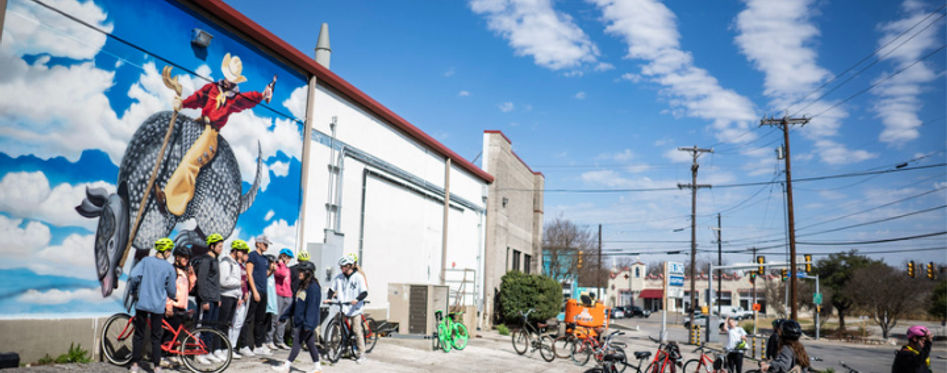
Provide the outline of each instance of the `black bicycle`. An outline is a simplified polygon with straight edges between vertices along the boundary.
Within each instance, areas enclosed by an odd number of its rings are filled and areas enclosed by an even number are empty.
[[[544,335],[547,324],[539,323],[535,326],[529,322],[528,315],[536,310],[531,308],[525,313],[519,310],[519,314],[523,317],[523,327],[512,332],[512,341],[513,347],[517,354],[522,355],[529,351],[539,350],[542,357],[545,361],[550,362],[554,360],[556,356],[553,346],[553,340],[549,335]]]
[[[351,356],[358,356],[358,350],[354,332],[352,330],[348,318],[343,317],[342,308],[343,302],[334,299],[327,302],[331,307],[335,306],[339,306],[339,311],[328,323],[326,334],[323,340],[326,352],[326,358],[333,363],[337,362],[342,356],[344,351],[349,351]],[[371,351],[377,341],[377,334],[372,333],[371,330],[364,330],[364,326],[365,322],[363,322],[363,338],[365,338],[366,353]],[[363,301],[367,305],[370,301]]]

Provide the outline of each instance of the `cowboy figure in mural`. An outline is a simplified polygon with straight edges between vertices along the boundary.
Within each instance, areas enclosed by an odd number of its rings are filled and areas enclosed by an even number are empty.
[[[227,53],[223,59],[221,67],[224,78],[216,82],[205,84],[202,88],[183,100],[176,98],[174,102],[174,108],[176,112],[182,108],[201,109],[201,115],[196,122],[203,124],[204,129],[200,136],[191,146],[162,190],[155,183],[155,191],[160,209],[180,217],[186,212],[188,204],[194,196],[196,179],[201,169],[213,159],[218,149],[218,133],[225,126],[230,115],[254,107],[262,101],[270,102],[276,80],[276,75],[262,92],[239,92],[238,84],[247,81],[246,77],[242,76],[242,63],[240,58]]]

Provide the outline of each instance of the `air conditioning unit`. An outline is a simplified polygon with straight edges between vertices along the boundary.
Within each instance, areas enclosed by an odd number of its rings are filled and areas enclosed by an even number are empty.
[[[398,334],[411,334],[430,335],[435,331],[435,311],[443,311],[445,318],[448,308],[449,287],[444,285],[414,284],[392,283],[388,285],[389,322],[399,323]]]

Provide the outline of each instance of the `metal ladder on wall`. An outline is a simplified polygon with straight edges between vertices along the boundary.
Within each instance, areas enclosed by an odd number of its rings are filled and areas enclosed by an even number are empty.
[[[475,305],[479,304],[479,295],[475,287],[477,280],[477,274],[476,270],[468,268],[460,269],[446,269],[446,272],[453,273],[462,273],[461,280],[446,279],[445,282],[449,288],[449,298],[450,312],[460,311],[468,294],[473,296],[473,303],[470,305]],[[467,286],[469,282],[472,290],[468,291]]]

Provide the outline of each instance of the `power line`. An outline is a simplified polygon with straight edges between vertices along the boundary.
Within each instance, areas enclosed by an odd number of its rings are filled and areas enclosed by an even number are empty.
[[[849,241],[845,242],[841,241],[821,242],[799,242],[800,244],[807,245],[817,245],[832,246],[839,245],[841,246],[856,245],[875,244],[891,242],[902,241],[917,239],[942,235],[947,234],[946,230],[941,232],[937,232],[919,235],[876,240],[864,241]]]

